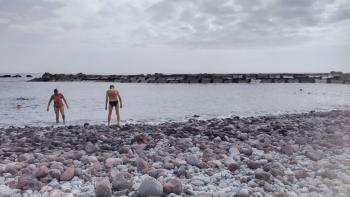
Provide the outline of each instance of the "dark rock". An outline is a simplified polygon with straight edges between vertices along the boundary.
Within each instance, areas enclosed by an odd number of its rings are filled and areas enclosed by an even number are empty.
[[[271,174],[263,171],[264,170],[257,170],[255,173],[255,178],[258,179],[266,181],[269,181],[271,177]]]
[[[132,179],[132,175],[128,173],[124,172],[123,172],[112,175],[111,174],[112,185],[112,189],[118,191],[124,190],[128,190],[132,189],[133,184]]]
[[[85,151],[88,153],[94,153],[96,151],[96,147],[93,143],[89,142],[87,142],[85,146]]]
[[[120,154],[127,154],[128,153],[130,149],[127,147],[123,146],[119,148],[118,151]]]
[[[148,175],[156,179],[160,177],[161,176],[166,175],[166,171],[163,169],[152,169],[148,171]]]
[[[248,156],[252,155],[253,151],[251,147],[249,146],[241,146],[243,147],[239,147],[239,151],[240,153],[245,155]]]
[[[238,139],[241,139],[239,140],[245,141],[249,139],[249,137],[247,133],[242,133],[238,135]]]
[[[309,176],[308,172],[305,170],[298,170],[294,172],[295,176],[297,179],[301,179],[305,178]]]
[[[31,153],[25,153],[23,154],[22,154],[16,159],[20,162],[26,162],[32,159],[34,159],[34,155]]]
[[[194,155],[190,155],[186,157],[186,162],[191,165],[194,166],[198,167],[199,168],[203,168],[204,166],[203,162],[196,156]]]
[[[163,186],[163,191],[166,193],[170,193],[181,194],[182,192],[182,183],[177,179],[170,179],[166,180]]]
[[[278,176],[283,177],[285,173],[284,172],[283,168],[275,166],[274,166],[270,169],[270,174],[271,172],[272,176],[276,177]]]
[[[250,159],[247,163],[247,166],[251,169],[257,169],[261,167],[263,165],[261,163],[251,160]]]
[[[234,162],[232,164],[231,162],[228,166],[228,170],[231,170],[229,171],[234,172],[240,168],[240,165]]]
[[[70,160],[68,159],[76,160],[80,160],[81,158],[84,154],[84,153],[76,151],[73,151],[69,152],[64,155],[65,159]]]
[[[279,131],[278,129],[278,133],[281,135],[286,136],[288,135],[288,130],[284,129],[280,129]]]
[[[18,179],[17,188],[20,189],[25,190],[40,191],[40,190],[43,185],[40,181],[37,180],[34,176],[30,175],[23,175]]]
[[[17,167],[14,165],[7,165],[4,170],[5,173],[9,173],[13,175],[16,175],[18,172],[18,167]]]
[[[53,169],[49,170],[49,172],[50,176],[58,180],[60,180],[61,175],[61,171],[57,169]]]
[[[187,171],[186,166],[180,166],[176,172],[176,176],[179,177],[187,177]]]
[[[149,140],[145,135],[141,134],[139,135],[133,136],[135,137],[131,140],[131,144],[135,143],[135,142],[139,144],[148,144],[150,142],[150,138]]]
[[[41,178],[45,177],[49,174],[49,170],[46,166],[42,165],[44,166],[41,166],[38,168],[37,169],[34,173],[35,177],[37,178]]]
[[[299,145],[305,145],[307,143],[307,139],[304,137],[298,137],[297,139],[296,137],[295,143]]]
[[[140,172],[146,172],[148,169],[148,164],[145,160],[141,158],[137,158],[136,163],[137,170]]]
[[[292,145],[288,144],[284,144],[283,146],[282,144],[281,151],[281,152],[287,155],[292,155],[294,151]]]
[[[252,197],[247,193],[239,192],[239,193],[234,195],[234,197]]]
[[[100,181],[96,184],[96,186],[95,197],[110,197],[112,196],[112,192],[110,184],[108,180],[104,179]]]

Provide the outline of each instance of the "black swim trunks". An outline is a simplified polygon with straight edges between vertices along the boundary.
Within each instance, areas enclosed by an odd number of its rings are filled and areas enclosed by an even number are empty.
[[[118,101],[110,101],[109,104],[113,107],[117,107],[118,103]]]

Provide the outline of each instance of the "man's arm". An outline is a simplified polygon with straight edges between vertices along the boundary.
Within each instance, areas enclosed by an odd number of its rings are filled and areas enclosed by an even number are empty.
[[[120,108],[122,108],[122,101],[119,91],[118,92],[118,97],[120,104]]]
[[[47,111],[49,111],[49,107],[53,99],[53,96],[51,96],[47,106]]]
[[[60,94],[62,95],[62,98],[64,101],[68,110],[69,107],[68,104],[64,96],[63,95],[64,94]]]
[[[108,98],[108,90],[106,93],[105,106],[105,110],[107,110]]]

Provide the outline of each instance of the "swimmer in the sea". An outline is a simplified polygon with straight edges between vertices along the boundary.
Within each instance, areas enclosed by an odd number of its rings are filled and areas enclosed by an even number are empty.
[[[16,109],[19,110],[23,108],[30,107],[28,106],[24,106],[20,104],[17,104]]]

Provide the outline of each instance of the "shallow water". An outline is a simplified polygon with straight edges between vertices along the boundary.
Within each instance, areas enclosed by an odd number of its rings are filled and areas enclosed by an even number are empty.
[[[350,85],[326,84],[115,84],[121,93],[124,105],[121,111],[123,121],[135,121],[158,122],[169,120],[182,120],[196,114],[206,118],[234,115],[245,116],[271,114],[304,112],[313,110],[320,111],[336,109],[350,109]],[[26,78],[19,79],[0,79],[0,127],[32,125],[39,126],[52,125],[54,121],[54,114],[52,106],[46,113],[46,106],[54,88],[58,88],[67,98],[70,109],[66,110],[67,124],[80,124],[86,122],[95,124],[106,123],[106,112],[104,108],[105,92],[111,83],[97,82],[25,82]],[[18,103],[27,107],[19,110],[15,109]],[[21,97],[26,98],[30,100],[16,100]],[[302,88],[302,93],[298,90]]]

